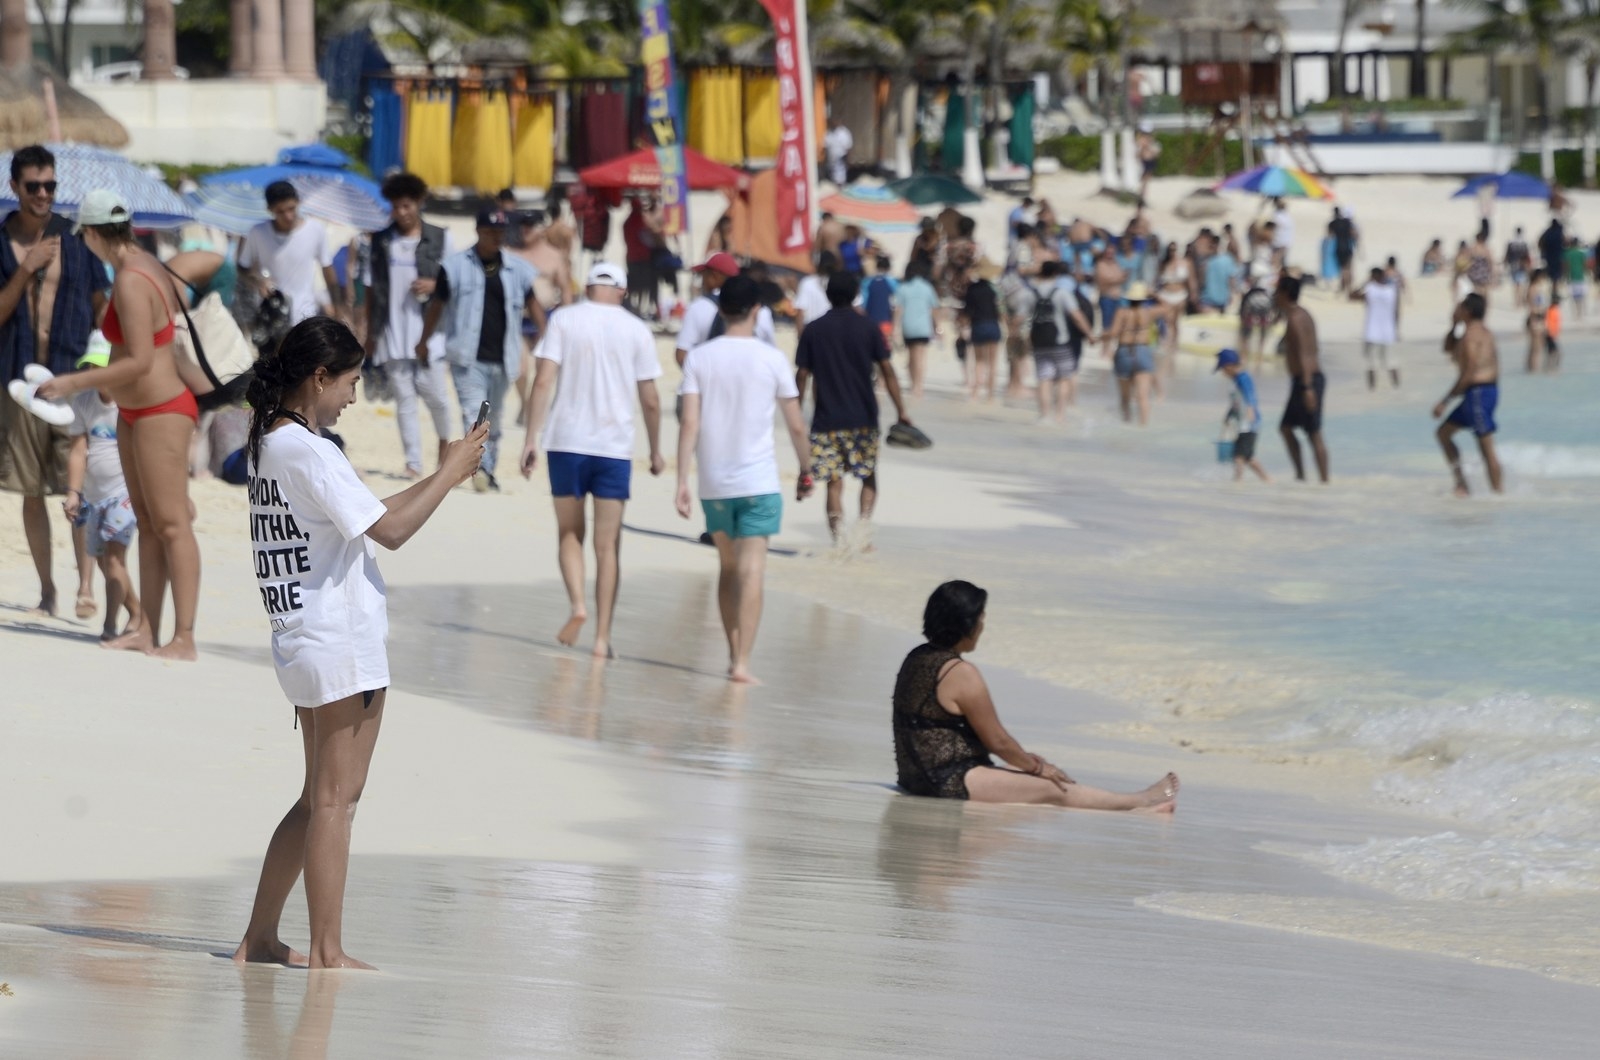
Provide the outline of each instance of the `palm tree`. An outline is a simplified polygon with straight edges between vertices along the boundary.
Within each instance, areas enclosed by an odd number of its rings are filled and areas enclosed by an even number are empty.
[[[1372,2],[1372,0],[1342,0],[1341,14],[1330,82],[1330,98],[1344,98],[1347,94],[1345,79],[1345,53],[1348,30],[1360,12]],[[1418,0],[1419,6],[1424,0]]]
[[[141,80],[168,80],[173,79],[176,53],[175,18],[172,0],[145,0],[143,14],[143,47]]]
[[[1535,59],[1541,166],[1541,175],[1547,182],[1554,179],[1554,155],[1550,117],[1551,81],[1556,74],[1557,58],[1570,52],[1569,27],[1572,23],[1565,0],[1451,0],[1453,5],[1478,16],[1477,25],[1451,35],[1449,45],[1458,51],[1485,52],[1496,49],[1510,49],[1532,54]]]
[[[1068,58],[1068,65],[1079,70],[1093,68],[1099,85],[1102,114],[1108,121],[1126,118],[1127,93],[1125,87],[1126,61],[1131,49],[1145,42],[1144,33],[1153,21],[1138,11],[1136,4],[1129,0],[1113,11],[1096,0],[1056,0],[1051,38]]]
[[[32,54],[31,33],[27,13],[27,0],[0,0],[0,68],[15,69],[25,67],[30,63]]]
[[[1427,0],[1415,0],[1415,41],[1409,69],[1409,96],[1414,99],[1424,98],[1428,95],[1427,80],[1427,50],[1425,46]]]
[[[1570,55],[1582,63],[1584,78],[1582,137],[1582,173],[1585,186],[1591,188],[1596,187],[1596,90],[1600,75],[1600,0],[1574,0],[1573,8],[1564,27],[1562,35]]]

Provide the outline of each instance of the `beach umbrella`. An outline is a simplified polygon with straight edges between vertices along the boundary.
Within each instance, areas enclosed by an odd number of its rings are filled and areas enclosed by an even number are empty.
[[[949,206],[982,203],[982,196],[951,177],[930,173],[920,173],[913,176],[891,182],[885,187],[914,206]]]
[[[1219,191],[1225,190],[1250,192],[1270,197],[1293,197],[1317,200],[1330,200],[1334,198],[1333,191],[1311,174],[1298,168],[1274,166],[1260,166],[1228,176],[1214,187]]]
[[[175,228],[194,221],[193,210],[185,200],[158,178],[150,176],[141,168],[115,152],[83,144],[45,144],[56,158],[56,176],[59,183],[55,201],[56,209],[64,215],[74,215],[78,205],[89,191],[104,187],[117,193],[131,212],[134,227],[152,229]],[[18,209],[18,204],[7,187],[0,195],[0,212]],[[9,173],[12,151],[0,152],[0,168]]]
[[[212,185],[200,187],[197,191],[186,194],[185,198],[193,210],[197,222],[236,236],[246,235],[255,225],[270,219],[261,191],[247,185]]]
[[[820,210],[833,214],[839,220],[883,232],[907,231],[917,229],[921,215],[910,203],[885,187],[853,185],[843,191],[821,199]]]
[[[275,164],[222,171],[201,178],[202,188],[224,185],[246,186],[260,193],[271,183],[286,181],[295,186],[305,213],[364,231],[372,231],[388,223],[388,205],[375,181],[349,168],[349,156],[322,143],[282,149]],[[327,192],[326,185],[340,185],[338,192]],[[315,209],[308,205],[308,199],[316,203]],[[381,217],[375,225],[370,222]]]
[[[1505,173],[1479,176],[1473,178],[1450,197],[1455,198],[1477,198],[1486,188],[1492,189],[1496,198],[1511,199],[1549,199],[1551,192],[1550,186],[1537,176],[1517,171],[1511,171]]]
[[[647,148],[580,170],[578,176],[584,186],[591,189],[659,189],[662,183],[655,148]],[[685,147],[684,152],[689,189],[694,190],[744,189],[749,184],[749,176],[742,170],[715,162],[694,149]]]

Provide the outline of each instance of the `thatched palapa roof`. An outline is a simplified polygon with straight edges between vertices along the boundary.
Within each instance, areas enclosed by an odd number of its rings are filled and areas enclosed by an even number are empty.
[[[32,144],[58,139],[115,149],[125,147],[129,141],[127,130],[97,103],[71,86],[62,78],[39,66],[10,70],[0,69],[0,150],[11,150]],[[43,88],[47,80],[54,90],[60,137],[51,130]]]

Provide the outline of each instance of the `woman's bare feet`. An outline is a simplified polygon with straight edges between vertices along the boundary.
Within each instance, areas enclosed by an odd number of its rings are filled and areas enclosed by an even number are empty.
[[[576,644],[580,632],[587,619],[587,612],[574,611],[569,619],[557,634],[557,639],[560,644],[570,648]]]
[[[56,593],[54,589],[49,589],[41,594],[40,602],[28,614],[33,617],[54,617],[57,605]]]
[[[238,964],[253,963],[273,963],[291,967],[307,967],[310,959],[275,938],[266,942],[255,941],[248,939],[241,942],[232,959]]]
[[[1171,814],[1175,811],[1176,795],[1181,785],[1176,773],[1169,773],[1139,794],[1141,805],[1134,808],[1134,812]]]
[[[148,649],[146,653],[152,657],[177,661],[196,661],[198,657],[198,652],[191,635],[176,635],[165,645]]]
[[[146,626],[141,625],[127,629],[122,634],[102,643],[101,647],[111,650],[134,651],[148,654],[154,646]]]
[[[597,637],[594,644],[592,654],[596,659],[613,660],[617,657],[614,649],[607,640]]]
[[[80,620],[92,617],[97,611],[97,604],[91,594],[81,593],[76,597],[75,608],[75,616]]]
[[[374,966],[349,956],[341,951],[325,956],[314,953],[308,967],[312,970],[335,969],[358,970],[377,970]]]
[[[746,666],[737,665],[730,668],[728,675],[729,681],[736,684],[751,685],[762,685],[761,681],[752,674]]]

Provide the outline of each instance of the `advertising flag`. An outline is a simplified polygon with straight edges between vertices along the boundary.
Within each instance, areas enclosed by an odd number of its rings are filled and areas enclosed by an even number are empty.
[[[666,0],[639,0],[642,31],[641,58],[644,69],[646,120],[653,138],[661,177],[661,195],[665,234],[675,235],[688,230],[688,183],[682,136],[683,126],[678,99],[676,71],[671,48],[669,12]]]

